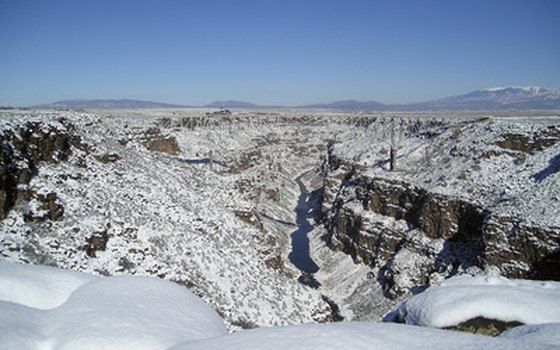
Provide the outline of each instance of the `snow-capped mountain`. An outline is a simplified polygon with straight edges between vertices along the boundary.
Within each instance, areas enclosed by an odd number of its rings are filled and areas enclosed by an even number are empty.
[[[298,106],[300,108],[311,108],[341,110],[374,110],[378,111],[391,110],[467,110],[522,109],[556,109],[560,108],[560,89],[547,88],[535,86],[509,86],[507,87],[496,87],[483,89],[470,92],[466,94],[446,97],[430,101],[410,104],[385,104],[373,101],[359,101],[351,100],[339,101],[331,103],[321,103]]]
[[[425,107],[439,109],[533,109],[551,109],[560,108],[560,89],[555,89],[532,86],[527,86],[523,87],[517,86],[509,86],[507,87],[495,87],[478,90],[462,95],[452,96],[424,103],[418,104],[418,107]]]

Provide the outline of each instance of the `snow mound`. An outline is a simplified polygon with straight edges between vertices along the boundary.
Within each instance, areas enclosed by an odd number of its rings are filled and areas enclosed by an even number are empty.
[[[34,266],[31,268],[27,265],[17,264],[0,261],[0,300],[16,303],[37,309],[53,309],[63,304],[76,289],[85,283],[92,280],[94,277],[87,274],[53,268],[42,266]]]
[[[64,287],[61,291],[61,296],[67,296],[67,300],[49,311],[27,306],[32,304],[45,305],[44,300],[54,293],[52,288],[45,288],[46,293],[41,295],[43,288],[36,284],[35,293],[24,293],[17,302],[10,293],[3,293],[0,303],[0,349],[163,349],[182,342],[204,339],[227,334],[223,321],[215,311],[200,299],[181,286],[152,278],[124,276],[101,278],[75,273],[43,267],[34,267],[4,263],[0,263],[0,284],[4,290],[25,290],[20,287],[33,285],[32,279],[36,277],[50,287],[58,283]],[[80,279],[84,283],[68,295],[69,286]],[[16,275],[14,271],[21,271],[21,275]],[[25,301],[26,296],[30,298],[30,302]],[[54,298],[61,301],[60,295]]]
[[[454,326],[474,318],[479,317],[507,322],[516,321],[526,324],[535,324],[560,322],[560,283],[547,281],[511,280],[500,276],[484,275],[475,276],[461,275],[447,280],[405,300],[396,311],[398,318],[408,324],[440,328]]]

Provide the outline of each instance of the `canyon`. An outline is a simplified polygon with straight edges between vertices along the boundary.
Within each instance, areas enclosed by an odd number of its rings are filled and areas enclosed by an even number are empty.
[[[0,126],[2,149],[0,200],[0,257],[10,261],[48,265],[103,275],[131,274],[157,277],[182,284],[212,305],[232,330],[273,325],[344,320],[381,320],[399,301],[451,276],[494,270],[507,277],[560,280],[560,118],[554,117],[527,119],[522,112],[497,116],[476,113],[349,113],[322,111],[177,109],[57,111],[2,111]]]

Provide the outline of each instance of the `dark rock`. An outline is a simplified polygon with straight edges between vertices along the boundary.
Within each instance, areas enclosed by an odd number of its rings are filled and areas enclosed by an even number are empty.
[[[145,131],[143,136],[141,137],[141,141],[145,146],[148,150],[153,151],[165,153],[172,155],[177,155],[181,151],[175,138],[171,136],[166,136],[162,135],[160,129],[156,128],[151,128]]]
[[[331,321],[334,322],[340,322],[344,321],[344,317],[340,314],[340,310],[338,305],[331,299],[324,295],[321,295],[322,299],[328,304],[331,310]]]
[[[545,149],[557,143],[560,139],[560,127],[556,126],[551,126],[545,129],[541,129],[534,133],[526,135],[510,133],[503,135],[503,139],[497,142],[496,145],[502,148],[517,151],[528,153],[534,153]]]
[[[527,278],[537,271],[545,271],[551,268],[546,266],[547,261],[554,265],[554,259],[547,259],[547,257],[555,257],[554,252],[560,248],[560,228],[543,228],[526,225],[516,218],[489,215],[483,226],[483,252],[482,259],[487,266],[498,266],[505,276],[516,278]]]
[[[312,273],[303,272],[298,278],[298,282],[299,282],[312,288],[316,289],[320,287],[321,285],[314,277]]]
[[[284,262],[280,255],[275,255],[265,260],[264,262],[267,267],[273,269],[277,271],[284,271]]]
[[[533,264],[529,273],[529,278],[537,280],[551,280],[560,281],[560,250],[559,250],[541,258]]]
[[[12,208],[15,203],[17,195],[17,185],[20,171],[18,171],[15,160],[12,144],[3,140],[2,145],[2,157],[0,157],[0,220],[5,218],[10,208]]]
[[[176,155],[180,153],[180,149],[175,138],[169,137],[165,137],[167,138],[161,137],[163,138],[158,138],[148,141],[147,148],[152,151],[162,152],[163,153],[167,153],[171,155]]]
[[[236,161],[233,167],[231,169],[231,173],[238,174],[252,167],[259,162],[260,162],[263,156],[259,149],[255,149],[242,153]]]
[[[254,209],[250,211],[237,210],[233,213],[240,219],[246,223],[256,228],[262,232],[264,232],[264,226],[262,222],[258,213]]]
[[[490,319],[482,317],[477,317],[468,320],[459,324],[455,326],[445,327],[444,329],[484,335],[489,336],[497,336],[505,331],[510,329],[516,327],[524,325],[523,323],[516,321],[510,321],[508,322],[494,319]]]
[[[135,269],[136,265],[135,263],[131,261],[126,257],[121,257],[118,264],[119,264],[119,270],[124,271],[132,272]]]
[[[38,208],[40,212],[30,212],[25,215],[24,218],[27,221],[43,221],[48,219],[55,221],[59,221],[63,219],[64,211],[64,207],[60,202],[56,193],[51,192],[46,195],[40,194],[32,194],[31,198],[38,200],[42,205]]]
[[[100,155],[96,155],[95,158],[99,161],[106,164],[108,163],[112,163],[116,162],[121,159],[120,155],[119,155],[115,153],[105,153],[107,154]]]
[[[92,234],[86,241],[86,245],[82,247],[86,253],[90,257],[96,257],[96,251],[105,251],[107,243],[109,239],[109,236],[106,230]]]
[[[240,318],[236,320],[232,320],[231,323],[234,326],[239,327],[239,328],[248,330],[249,329],[253,329],[258,328],[258,325],[251,321],[244,318]]]
[[[405,183],[374,178],[370,179],[362,177],[343,186],[347,188],[353,187],[354,197],[357,201],[361,202],[364,210],[401,220],[406,220],[410,229],[419,229],[430,239],[443,238],[458,242],[470,242],[472,237],[480,238],[482,225],[487,214],[481,207],[458,199],[448,198],[442,195],[433,194]],[[335,202],[333,209],[336,218],[330,222],[332,231],[338,241],[350,243],[356,247],[349,247],[345,243],[343,250],[355,251],[358,255],[361,247],[368,252],[362,256],[368,256],[374,253],[370,259],[365,259],[365,263],[371,263],[374,256],[384,260],[395,254],[397,248],[404,237],[404,232],[400,232],[387,228],[382,225],[373,225],[366,229],[361,224],[361,216],[346,208],[343,202]]]
[[[66,129],[61,129],[35,122],[29,122],[15,130],[7,130],[0,134],[1,155],[0,160],[0,220],[4,219],[9,211],[15,204],[18,198],[25,197],[18,193],[18,185],[27,185],[33,176],[37,174],[40,162],[57,163],[68,159],[71,154],[73,148],[84,150],[88,149],[87,145],[83,144],[80,138],[73,133],[73,125],[63,120]],[[60,205],[53,198],[43,198],[50,216],[57,220],[63,215]]]

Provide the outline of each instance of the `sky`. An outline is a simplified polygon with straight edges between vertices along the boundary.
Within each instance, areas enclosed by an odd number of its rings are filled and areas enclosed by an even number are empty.
[[[139,99],[198,106],[217,100],[240,100],[266,105],[298,105],[350,99],[388,103],[411,103],[460,94],[487,87],[514,85],[532,85],[560,88],[560,0],[237,0],[94,0],[0,0],[0,105],[24,106],[70,99]]]

